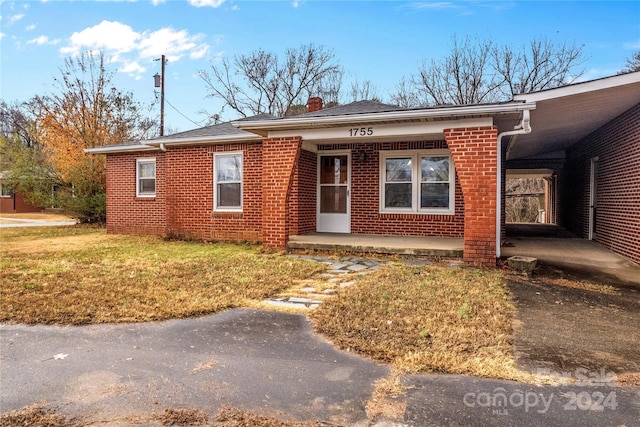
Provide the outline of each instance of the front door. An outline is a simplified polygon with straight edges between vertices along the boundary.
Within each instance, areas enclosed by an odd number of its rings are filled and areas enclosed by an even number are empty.
[[[350,153],[344,153],[321,154],[318,156],[319,162],[318,169],[319,173],[318,182],[318,193],[317,232],[323,232],[350,233]]]

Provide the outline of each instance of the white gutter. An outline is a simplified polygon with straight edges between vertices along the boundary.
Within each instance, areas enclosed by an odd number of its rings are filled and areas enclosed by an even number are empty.
[[[161,147],[165,145],[176,146],[189,145],[225,143],[243,141],[262,141],[263,138],[252,134],[237,134],[235,135],[205,136],[189,138],[174,138],[168,137],[161,140],[150,140],[145,142],[146,145],[157,146]]]
[[[524,111],[535,108],[535,103],[527,102],[512,102],[507,104],[472,105],[457,107],[447,107],[413,110],[403,110],[373,113],[357,113],[335,116],[292,117],[293,118],[249,121],[238,121],[230,123],[237,128],[250,131],[256,130],[296,129],[300,126],[334,125],[357,122],[380,122],[384,121],[421,119],[479,115],[483,114],[488,115],[503,113],[510,113]]]
[[[90,154],[106,154],[124,152],[149,151],[157,151],[158,148],[144,144],[132,144],[130,145],[104,146],[85,149],[84,148],[84,152]]]
[[[498,134],[497,139],[497,187],[496,232],[496,257],[499,258],[501,253],[500,251],[501,243],[501,220],[502,214],[501,197],[501,180],[502,156],[501,141],[503,137],[516,135],[527,134],[531,133],[532,130],[530,124],[530,109],[522,110],[522,120],[520,124],[516,125],[512,131],[506,131]]]

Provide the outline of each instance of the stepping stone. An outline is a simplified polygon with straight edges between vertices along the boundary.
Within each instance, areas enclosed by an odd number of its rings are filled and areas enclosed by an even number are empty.
[[[350,263],[338,263],[331,265],[331,269],[334,270],[341,270],[350,265],[353,265]]]
[[[358,271],[368,269],[368,267],[360,264],[355,264],[348,267],[347,268],[348,270],[353,271]]]
[[[305,293],[313,293],[315,292],[315,288],[313,287],[307,287],[300,289],[300,292]]]
[[[346,287],[351,286],[356,282],[352,281],[347,281],[349,282],[344,282],[340,284],[340,287]]]
[[[336,289],[325,289],[323,292],[323,294],[328,295],[334,294],[338,292],[337,291]]]

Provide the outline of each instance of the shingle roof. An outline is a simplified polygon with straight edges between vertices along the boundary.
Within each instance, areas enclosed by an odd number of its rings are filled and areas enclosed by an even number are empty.
[[[338,116],[354,114],[385,112],[403,110],[405,109],[395,105],[386,104],[374,101],[368,101],[358,101],[343,105],[332,107],[309,113],[302,114],[295,117],[321,117]]]
[[[150,140],[156,142],[161,142],[167,139],[188,139],[202,137],[228,136],[231,135],[245,135],[253,137],[256,135],[232,126],[230,121],[222,123],[173,134]],[[234,121],[250,121],[275,119],[272,115],[263,113],[255,116],[240,119]]]

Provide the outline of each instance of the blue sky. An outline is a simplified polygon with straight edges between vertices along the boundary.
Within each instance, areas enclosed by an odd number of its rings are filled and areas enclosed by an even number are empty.
[[[0,97],[8,102],[25,101],[37,94],[47,93],[65,58],[84,49],[102,49],[112,60],[110,67],[117,70],[116,83],[145,103],[154,99],[153,75],[161,69],[154,59],[165,53],[169,59],[166,69],[166,104],[165,127],[176,131],[194,128],[205,119],[199,111],[219,112],[220,104],[207,98],[204,82],[196,75],[213,61],[260,49],[281,53],[287,48],[313,43],[333,50],[338,61],[345,69],[347,79],[370,80],[385,101],[403,76],[410,77],[424,60],[438,59],[448,52],[452,37],[481,36],[518,47],[536,38],[583,45],[586,58],[584,80],[615,74],[640,46],[640,1],[415,1],[328,1],[316,0],[260,1],[227,0],[33,1],[4,1],[0,4]],[[235,119],[235,115],[228,113],[222,119]]]

